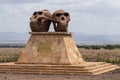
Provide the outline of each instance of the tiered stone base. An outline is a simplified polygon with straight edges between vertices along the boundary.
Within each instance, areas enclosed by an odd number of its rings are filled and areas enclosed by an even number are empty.
[[[87,63],[76,65],[47,65],[43,64],[45,65],[41,64],[23,64],[7,63],[1,63],[0,66],[0,72],[4,72],[9,73],[7,72],[12,73],[29,73],[44,74],[64,74],[62,75],[66,74],[70,74],[85,75],[96,75],[110,71],[118,68],[118,66],[114,65],[109,64],[111,63],[99,62],[85,62]]]
[[[26,45],[26,46],[20,56],[16,64],[14,63],[1,63],[0,66],[0,72],[5,72],[22,73],[31,73],[48,74],[71,74],[88,75],[96,75],[110,71],[118,68],[118,66],[103,62],[85,62],[82,57],[72,38],[72,37],[71,33],[65,32],[33,32],[32,31],[31,36]]]

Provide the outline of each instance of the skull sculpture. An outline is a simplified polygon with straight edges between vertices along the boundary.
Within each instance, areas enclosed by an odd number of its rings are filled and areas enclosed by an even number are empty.
[[[30,19],[30,27],[33,32],[47,32],[49,29],[49,25],[50,27],[52,15],[48,10],[44,9],[45,10],[39,11],[34,12],[32,17]]]
[[[67,32],[68,30],[68,24],[70,20],[70,16],[68,12],[66,12],[63,10],[58,10],[54,12],[52,16],[53,23],[55,32]]]

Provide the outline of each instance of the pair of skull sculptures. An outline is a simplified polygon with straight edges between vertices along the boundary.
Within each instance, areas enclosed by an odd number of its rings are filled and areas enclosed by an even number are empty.
[[[34,32],[48,32],[51,22],[53,23],[54,28],[55,32],[67,32],[68,30],[68,24],[70,20],[70,16],[68,12],[66,12],[63,10],[58,10],[56,11],[52,14],[46,9],[43,10],[34,12],[31,18],[30,19],[30,27],[33,33]]]

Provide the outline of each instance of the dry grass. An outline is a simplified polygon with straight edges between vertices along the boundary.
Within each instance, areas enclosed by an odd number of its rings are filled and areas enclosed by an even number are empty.
[[[115,49],[111,50],[103,49],[94,50],[90,49],[89,50],[87,49],[79,48],[80,52],[82,55],[85,61],[102,61],[107,62],[120,64],[120,49]],[[0,62],[13,62],[17,60],[21,52],[22,52],[23,48],[0,48]]]
[[[86,49],[80,48],[79,49],[83,57],[86,61],[101,61],[113,63],[118,63],[119,65],[120,61],[120,49],[112,49],[114,50],[102,49],[95,50],[89,49],[90,50]]]
[[[0,62],[13,62],[17,60],[22,50],[22,48],[0,48]]]

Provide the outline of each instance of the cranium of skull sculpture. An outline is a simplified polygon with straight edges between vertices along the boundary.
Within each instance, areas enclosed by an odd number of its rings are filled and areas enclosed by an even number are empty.
[[[55,32],[67,32],[68,30],[68,24],[70,20],[70,16],[68,12],[66,12],[63,10],[58,10],[54,12],[52,16],[53,23]]]
[[[34,12],[31,18],[30,19],[30,27],[33,33],[34,32],[47,32],[49,29],[49,25],[50,27],[52,15],[48,10],[44,9],[44,10]]]

